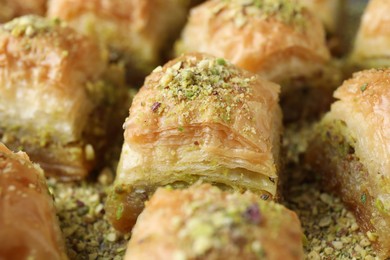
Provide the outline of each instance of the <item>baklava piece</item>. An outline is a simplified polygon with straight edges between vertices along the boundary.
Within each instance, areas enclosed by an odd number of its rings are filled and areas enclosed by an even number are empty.
[[[345,0],[298,0],[300,3],[314,14],[318,16],[325,28],[327,41],[328,46],[332,53],[338,56],[344,54],[345,50],[343,39],[344,32],[345,26],[343,26],[343,22],[345,22],[345,17],[346,13],[345,9],[346,5]]]
[[[353,211],[362,230],[369,233],[371,240],[376,240],[375,245],[381,257],[390,257],[390,130],[390,69],[380,70],[373,69],[354,74],[353,78],[347,81],[335,92],[335,96],[338,100],[332,105],[331,110],[318,125],[315,136],[312,140],[307,151],[306,159],[315,174],[319,174],[328,190],[333,191],[339,195],[348,208]]]
[[[219,57],[223,57],[240,67],[259,74],[272,81],[280,82],[287,78],[309,75],[315,71],[329,60],[329,53],[325,45],[324,30],[319,20],[313,15],[293,0],[262,0],[258,1],[236,0],[210,0],[192,9],[189,19],[185,27],[180,41],[177,45],[177,53],[197,51],[211,54]]]
[[[0,0],[0,23],[8,22],[14,18],[25,15],[31,14],[40,15],[44,15],[46,11],[46,6],[47,0]]]
[[[325,42],[325,34],[323,26],[318,18],[294,0],[211,0],[193,8],[180,40],[176,46],[177,53],[196,51],[207,53],[227,59],[238,66],[258,74],[281,85],[282,89],[281,102],[286,121],[292,121],[308,115],[327,111],[332,100],[332,94],[335,88],[339,85],[337,68],[330,65],[330,55]]]
[[[243,194],[224,192],[208,184],[198,184],[184,190],[172,190],[160,188],[155,193],[138,219],[129,242],[125,258],[126,260],[135,259],[249,259],[290,260],[294,259],[298,260],[303,259],[302,233],[299,220],[295,213],[276,203],[259,200],[257,196],[249,192]]]
[[[151,72],[154,67],[161,63],[161,59],[162,53],[174,40],[179,34],[181,28],[185,22],[189,6],[189,0],[122,0],[118,1],[96,0],[50,0],[48,15],[53,18],[57,17],[65,21],[79,32],[92,36],[98,42],[109,48],[110,52],[110,58],[112,62],[122,61],[126,63],[128,73],[130,80],[134,78],[139,78],[146,75]]]
[[[89,39],[78,34],[70,28],[63,25],[57,20],[48,20],[35,16],[28,16],[19,18],[0,26],[0,141],[4,142],[11,150],[25,150],[35,162],[39,163],[48,175],[54,175],[63,179],[79,179],[85,177],[98,161],[101,161],[102,153],[108,141],[106,137],[107,133],[111,134],[110,140],[114,139],[112,127],[121,127],[115,120],[123,122],[123,117],[119,117],[119,109],[115,110],[123,97],[119,86],[114,87],[110,81],[103,79],[107,62],[103,58],[104,54],[97,45]]]
[[[390,9],[390,1],[386,0],[371,0],[368,5],[363,15],[358,33],[356,38],[353,52],[351,56],[351,63],[360,69],[365,68],[365,69],[386,67],[390,66],[390,15],[389,17]]]
[[[164,67],[158,67],[145,81],[144,85],[134,99],[130,110],[130,114],[125,123],[125,139],[113,189],[106,204],[106,211],[115,228],[122,231],[129,231],[144,206],[144,201],[160,186],[170,185],[175,188],[187,186],[200,179],[230,190],[251,190],[267,199],[274,199],[277,195],[281,125],[281,112],[278,102],[279,86],[251,73],[238,68],[223,59],[201,54],[187,54],[167,63]]]
[[[48,189],[42,169],[37,165],[32,163],[24,152],[13,153],[0,142],[0,241],[0,259],[44,259],[63,260],[67,259],[63,239],[57,218],[53,201]]]

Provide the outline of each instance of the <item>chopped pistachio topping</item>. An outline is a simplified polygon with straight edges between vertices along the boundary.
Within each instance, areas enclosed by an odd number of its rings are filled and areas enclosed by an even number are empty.
[[[283,23],[296,26],[301,29],[305,26],[305,19],[303,15],[303,11],[302,7],[299,3],[294,0],[226,0],[222,6],[218,6],[218,12],[226,7],[231,8],[237,12],[234,16],[235,22],[238,27],[242,27],[246,22],[249,17],[260,17],[266,19],[273,18]]]
[[[367,89],[368,83],[364,83],[366,84],[363,84],[360,88],[361,91],[363,92]]]
[[[251,90],[249,86],[254,77],[247,78],[242,76],[242,72],[235,67],[227,63],[224,59],[207,57],[197,61],[191,57],[183,61],[180,61],[160,72],[156,72],[162,74],[157,87],[160,94],[150,100],[153,108],[157,106],[154,104],[159,104],[158,109],[160,113],[165,113],[168,115],[181,115],[185,118],[190,119],[190,114],[194,115],[212,109],[216,112],[217,118],[226,122],[230,121],[233,110],[245,102],[245,97],[251,95]],[[249,112],[242,105],[242,111]],[[192,107],[190,103],[194,104]]]
[[[13,20],[7,23],[0,27],[1,29],[11,33],[13,36],[18,37],[24,36],[29,37],[33,37],[39,34],[50,32],[52,31],[54,27],[59,26],[61,23],[59,19],[48,19],[32,15],[24,16]]]
[[[237,245],[251,254],[264,254],[261,240],[259,240],[259,232],[266,232],[271,237],[279,232],[280,227],[283,216],[281,206],[272,202],[264,202],[246,194],[232,193],[226,195],[214,186],[212,189],[207,190],[207,195],[194,196],[192,202],[183,205],[182,211],[187,215],[183,219],[188,220],[179,222],[176,220],[172,220],[173,224],[179,231],[179,236],[186,245],[191,245],[194,252],[194,258],[206,255],[208,250],[222,248],[228,245],[236,246],[234,241],[242,239],[242,241],[246,245]],[[272,218],[272,230],[269,234],[270,229],[263,227],[265,216],[271,220]],[[266,225],[271,225],[270,222]]]
[[[364,205],[366,202],[366,200],[367,198],[365,193],[364,192],[361,196],[361,201]]]
[[[124,209],[123,204],[120,204],[117,209],[116,214],[116,219],[118,220],[122,218],[123,212]]]

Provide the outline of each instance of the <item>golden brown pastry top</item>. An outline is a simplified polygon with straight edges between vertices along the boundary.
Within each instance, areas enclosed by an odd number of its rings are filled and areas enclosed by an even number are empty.
[[[189,5],[188,0],[119,0],[115,1],[105,0],[50,0],[48,14],[51,17],[58,17],[66,21],[78,31],[91,36],[117,54],[131,60],[136,63],[135,67],[150,66],[154,66],[152,68],[158,64],[162,48],[164,48],[169,38],[178,33],[186,17],[186,11]]]
[[[389,66],[390,64],[390,14],[390,1],[386,0],[371,0],[368,5],[363,15],[355,42],[355,44],[352,56],[353,61],[366,68]]]
[[[103,55],[97,45],[85,37],[78,34],[73,30],[57,19],[47,19],[36,16],[24,16],[13,20],[5,24],[0,27],[0,43],[1,51],[2,69],[5,69],[9,66],[15,65],[16,59],[18,68],[44,67],[47,73],[46,79],[57,83],[52,86],[60,88],[67,92],[73,92],[80,81],[95,80],[105,68],[102,62]]]
[[[64,244],[56,215],[52,198],[48,190],[42,169],[38,165],[32,164],[28,157],[24,152],[13,153],[0,142],[0,206],[1,210],[0,219],[0,259],[7,259],[36,259],[67,259]]]
[[[270,152],[273,148],[273,133],[280,131],[281,125],[274,125],[275,119],[275,111],[280,112],[278,105],[279,86],[251,73],[240,69],[223,59],[201,54],[187,54],[169,62],[163,67],[156,68],[152,74],[146,78],[144,85],[134,99],[130,110],[130,114],[125,123],[125,141],[135,146],[148,146],[145,140],[151,143],[162,137],[158,133],[167,132],[177,136],[190,131],[191,126],[197,126],[201,125],[212,127],[217,125],[230,128],[237,139],[263,152]]]
[[[373,176],[390,178],[390,81],[390,69],[373,69],[360,72],[354,74],[352,78],[344,82],[342,86],[337,90],[334,95],[338,100],[332,105],[330,113],[324,118],[327,120],[339,119],[345,122],[355,142],[355,152],[362,162]]]
[[[143,259],[147,258],[158,259],[260,259],[266,257],[270,259],[303,259],[302,240],[302,235],[299,221],[295,213],[273,202],[263,201],[249,191],[243,194],[223,192],[209,184],[197,184],[187,189],[181,190],[158,189],[146,206],[144,212],[140,215],[132,233],[125,259]]]
[[[230,0],[226,1],[218,0],[211,0],[192,9],[188,22],[182,34],[181,41],[177,46],[177,53],[185,52],[198,51],[212,54],[219,57],[224,57],[240,67],[263,75],[268,79],[279,82],[294,76],[311,74],[313,69],[329,59],[329,53],[325,44],[324,30],[320,21],[312,14],[302,7],[294,0]]]
[[[85,37],[78,34],[72,29],[64,25],[58,20],[50,20],[35,16],[25,16],[14,20],[0,26],[0,89],[2,93],[0,100],[0,111],[7,111],[2,117],[3,123],[10,127],[20,124],[20,120],[25,120],[24,124],[35,127],[37,131],[48,130],[54,139],[59,139],[65,142],[69,142],[78,139],[85,124],[87,116],[94,106],[94,97],[97,87],[94,83],[98,80],[105,68],[104,55],[96,44]],[[53,129],[45,129],[49,126]]]

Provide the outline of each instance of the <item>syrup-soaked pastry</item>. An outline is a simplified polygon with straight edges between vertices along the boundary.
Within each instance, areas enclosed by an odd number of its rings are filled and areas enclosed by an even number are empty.
[[[351,58],[351,62],[361,68],[378,68],[390,66],[390,15],[389,17],[390,9],[390,1],[384,0],[371,0],[363,14],[358,33],[356,38],[353,52]]]
[[[314,14],[317,15],[322,22],[325,28],[327,41],[328,46],[333,55],[343,55],[346,49],[345,42],[344,31],[346,27],[342,25],[345,20],[346,14],[345,9],[346,5],[345,0],[298,0],[301,4]]]
[[[172,190],[159,188],[146,205],[145,210],[141,213],[133,230],[131,239],[128,246],[124,260],[137,259],[272,259],[300,260],[304,258],[302,242],[302,233],[299,220],[295,213],[278,204],[261,200],[255,194],[248,192],[242,194],[225,192],[209,184],[197,184],[187,189],[181,190]]]
[[[125,139],[113,189],[106,204],[106,211],[115,228],[121,231],[128,231],[144,206],[144,201],[160,186],[170,185],[174,187],[188,186],[200,179],[206,182],[214,183],[229,190],[250,190],[266,198],[274,199],[277,195],[281,125],[281,112],[278,102],[279,86],[251,73],[238,68],[223,59],[201,54],[187,54],[169,62],[163,67],[158,67],[151,75],[147,77],[143,86],[133,100],[129,116],[124,125]],[[123,212],[119,218],[117,212]]]
[[[321,121],[307,151],[306,159],[313,171],[321,176],[326,187],[340,196],[348,208],[352,210],[362,230],[366,232],[371,232],[371,236],[378,239],[374,245],[378,250],[379,255],[385,258],[390,256],[390,111],[390,69],[378,70],[373,69],[354,74],[353,78],[348,80],[335,92],[335,96],[338,100],[332,105],[331,110]]]
[[[46,11],[46,6],[47,0],[0,0],[0,23],[3,23],[12,20],[13,18],[29,14],[44,15]]]
[[[55,210],[52,197],[50,195],[42,169],[36,164],[32,163],[24,152],[13,153],[0,142],[0,233],[0,259],[44,259],[63,260],[67,259],[65,247]]]
[[[104,54],[94,42],[62,24],[57,20],[49,20],[35,16],[27,16],[19,18],[0,26],[0,140],[13,150],[21,149],[27,152],[34,162],[38,162],[48,175],[55,175],[63,179],[78,179],[85,177],[102,155],[101,151],[107,141],[106,134],[111,125],[116,125],[111,119],[117,117],[118,112],[112,111],[115,106],[119,89],[111,85],[111,81],[102,79],[107,63],[103,58]]]
[[[337,67],[330,64],[330,55],[326,45],[324,28],[319,19],[313,14],[293,0],[210,0],[192,9],[188,22],[176,47],[177,53],[192,51],[199,51],[225,58],[238,66],[258,74],[282,85],[281,102],[285,122],[295,121],[315,117],[328,110],[332,99],[332,93],[339,84],[340,74]]]
[[[320,19],[324,25],[327,32],[332,33],[336,33],[340,24],[340,14],[342,13],[344,2],[344,0],[298,0],[301,4],[317,15],[318,15]]]
[[[184,29],[181,39],[177,44],[177,53],[196,51],[202,52],[225,58],[238,66],[261,75],[268,79],[279,83],[287,79],[309,75],[318,70],[329,58],[329,52],[326,46],[323,26],[317,18],[293,0],[210,0],[192,9],[187,24]]]
[[[91,36],[111,50],[110,57],[112,61],[122,60],[127,64],[130,77],[136,77],[137,72],[145,75],[161,62],[161,54],[180,32],[186,18],[189,6],[189,0],[121,0],[117,1],[105,0],[50,0],[48,15],[52,17],[58,17],[63,20],[80,32]]]

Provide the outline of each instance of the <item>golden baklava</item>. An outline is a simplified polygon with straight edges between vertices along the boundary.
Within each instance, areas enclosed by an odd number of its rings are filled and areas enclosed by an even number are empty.
[[[65,21],[79,32],[89,35],[102,44],[110,49],[110,57],[112,61],[124,61],[128,68],[129,77],[133,78],[150,73],[154,67],[160,64],[162,53],[179,33],[185,21],[189,4],[189,0],[122,0],[118,1],[96,0],[49,0],[49,6],[48,15],[53,18],[57,17]]]
[[[386,66],[390,66],[390,15],[389,17],[390,9],[390,1],[384,0],[371,0],[368,5],[362,17],[359,30],[356,37],[353,51],[351,57],[351,63],[358,67],[367,69],[372,68],[380,68]]]
[[[318,16],[325,28],[328,47],[332,52],[332,54],[342,55],[345,51],[345,45],[343,36],[346,33],[342,31],[346,29],[346,27],[342,25],[345,20],[346,13],[345,9],[346,5],[346,0],[298,0],[301,4],[314,14]]]
[[[251,190],[267,199],[274,199],[277,195],[281,125],[281,111],[278,103],[279,86],[251,73],[238,68],[221,58],[200,54],[187,54],[171,61],[162,67],[156,68],[152,74],[146,78],[144,85],[133,100],[129,116],[124,124],[125,139],[113,189],[106,204],[106,211],[110,220],[118,230],[126,231],[130,229],[144,205],[144,201],[160,186],[170,185],[174,187],[188,186],[200,179],[231,190]],[[123,212],[119,218],[117,212]]]
[[[46,11],[46,6],[47,0],[0,0],[0,23],[3,23],[12,20],[12,19],[20,16],[32,14],[39,15],[44,15]]]
[[[33,164],[24,152],[13,153],[0,142],[0,241],[0,259],[44,259],[63,260],[67,259],[65,247],[55,210],[52,198],[47,187],[43,171],[37,164]]]
[[[330,64],[330,55],[325,40],[325,34],[323,26],[317,16],[305,9],[296,0],[210,0],[192,9],[187,23],[180,39],[176,45],[177,53],[196,51],[207,53],[227,59],[238,66],[258,74],[269,80],[279,83],[282,87],[281,104],[283,109],[285,121],[293,121],[314,116],[328,110],[332,99],[331,96],[334,90],[339,84],[339,75],[338,68]]]
[[[303,259],[302,233],[299,220],[295,213],[278,204],[261,200],[255,194],[248,192],[243,194],[224,192],[219,189],[208,184],[197,184],[187,189],[177,190],[159,188],[147,204],[144,210],[139,217],[132,233],[125,257],[126,260],[135,259],[241,259],[298,260]]]
[[[353,78],[348,80],[335,92],[335,96],[338,100],[332,105],[331,110],[322,120],[317,127],[316,131],[307,151],[306,159],[314,174],[321,176],[326,188],[339,195],[348,208],[352,210],[363,231],[368,232],[376,241],[375,245],[381,257],[390,257],[390,120],[390,69],[373,69],[354,74]]]
[[[108,132],[112,134],[112,126],[121,127],[112,120],[119,117],[120,109],[115,110],[124,96],[120,90],[120,86],[114,86],[112,82],[103,78],[106,70],[107,63],[104,58],[104,52],[91,40],[77,33],[57,20],[49,20],[35,16],[25,16],[14,20],[0,26],[0,140],[13,150],[25,150],[34,161],[40,164],[48,175],[54,175],[63,179],[79,179],[85,177],[103,155],[102,150],[109,141],[106,137]]]
[[[270,80],[278,82],[294,77],[309,75],[323,66],[324,62],[329,61],[329,53],[325,43],[324,30],[320,21],[314,15],[303,8],[295,0],[262,0],[258,1],[252,0],[210,0],[192,9],[187,24],[184,29],[181,39],[177,46],[177,53],[197,51],[206,53],[225,58],[238,66],[261,75]]]

